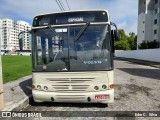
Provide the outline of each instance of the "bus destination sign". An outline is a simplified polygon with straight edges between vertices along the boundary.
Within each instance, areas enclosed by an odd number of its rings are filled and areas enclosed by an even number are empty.
[[[70,23],[71,22],[83,22],[84,20],[84,18],[82,17],[76,17],[74,18],[68,18],[68,22]]]
[[[60,13],[48,14],[44,15],[36,16],[33,21],[33,27],[42,26],[53,25],[70,24],[78,23],[95,22],[108,22],[108,16],[107,12],[103,11],[80,11],[78,12],[68,12]]]

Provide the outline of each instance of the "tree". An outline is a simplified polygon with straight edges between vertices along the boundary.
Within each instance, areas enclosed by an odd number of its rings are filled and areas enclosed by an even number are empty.
[[[120,30],[119,30],[121,38],[121,40],[119,41],[115,41],[115,44],[114,45],[116,50],[129,50],[130,49],[127,39],[128,41],[128,37],[123,29],[122,29]]]
[[[120,30],[119,31],[121,36],[121,40],[119,41],[115,41],[115,44],[114,45],[116,50],[136,50],[137,46],[137,37],[134,32],[131,32],[128,37],[123,29]]]
[[[124,40],[120,40],[120,41],[115,42],[115,49],[118,50],[129,50],[130,49],[129,46],[128,42]]]
[[[126,41],[128,37],[123,29],[120,29],[119,32],[121,36],[121,40]]]
[[[132,50],[136,50],[137,46],[137,37],[134,32],[131,32],[128,37],[128,41],[130,49]]]

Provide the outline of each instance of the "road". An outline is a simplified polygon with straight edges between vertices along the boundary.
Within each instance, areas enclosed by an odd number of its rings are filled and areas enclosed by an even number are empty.
[[[107,106],[103,104],[79,104],[73,103],[75,104],[67,103],[34,103],[32,100],[30,103],[27,107],[22,110],[23,111],[160,111],[160,69],[152,67],[137,64],[126,61],[116,60],[114,62],[115,72],[114,72],[116,88],[115,89],[115,100],[114,104],[110,104]],[[108,119],[120,120],[123,118],[107,118]],[[142,120],[143,118],[133,118],[133,117],[129,119],[132,120],[138,119]],[[90,118],[93,119],[107,119],[105,118]],[[153,118],[145,118],[144,119],[144,120],[148,119],[149,120]],[[123,120],[128,120],[128,118],[124,118]],[[59,118],[54,118],[57,120]],[[159,118],[154,118],[155,119],[159,120],[157,119]],[[66,119],[68,118],[64,118],[62,119]],[[81,117],[78,118],[81,119]]]

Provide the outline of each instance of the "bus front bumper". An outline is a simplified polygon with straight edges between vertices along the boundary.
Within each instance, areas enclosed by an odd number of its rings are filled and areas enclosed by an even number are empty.
[[[95,92],[76,93],[65,93],[49,92],[34,90],[32,90],[32,92],[33,98],[35,102],[63,102],[80,103],[103,103],[107,104],[109,103],[113,103],[114,99],[114,89],[111,90]]]

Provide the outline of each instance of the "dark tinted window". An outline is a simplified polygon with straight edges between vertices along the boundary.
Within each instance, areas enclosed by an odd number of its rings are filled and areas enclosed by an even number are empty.
[[[84,12],[74,12],[60,13],[45,15],[35,17],[33,21],[33,25],[34,27],[39,26],[55,25],[66,24],[80,23],[93,22],[107,22],[108,20],[108,16],[106,12],[104,11],[94,11],[86,12],[82,11]]]
[[[158,2],[158,0],[155,0],[155,4],[159,3]]]

